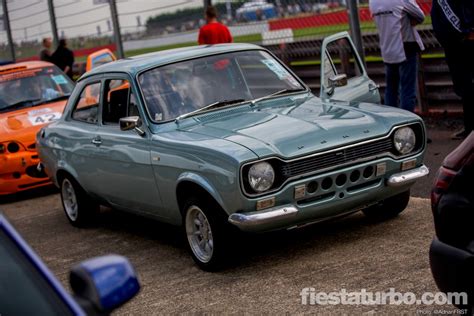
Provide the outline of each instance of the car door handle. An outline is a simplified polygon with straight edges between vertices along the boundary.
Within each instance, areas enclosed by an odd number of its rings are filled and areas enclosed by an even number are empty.
[[[380,85],[376,84],[371,84],[373,83],[369,84],[369,91],[375,91],[379,89],[380,87]]]
[[[100,146],[102,143],[102,139],[101,141],[100,137],[95,137],[97,138],[92,139],[91,143],[97,146]]]

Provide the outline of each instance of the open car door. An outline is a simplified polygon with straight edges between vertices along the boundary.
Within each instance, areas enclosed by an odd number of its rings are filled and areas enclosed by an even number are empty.
[[[116,59],[115,55],[108,49],[102,49],[100,50],[95,52],[88,55],[86,66],[86,72],[87,72],[101,65],[111,62],[115,61]]]
[[[331,99],[345,101],[352,101],[376,103],[380,103],[381,101],[378,89],[378,85],[368,77],[365,67],[348,33],[346,32],[341,32],[325,38],[322,43],[321,52],[322,59],[321,66],[321,93],[320,95],[322,99]]]

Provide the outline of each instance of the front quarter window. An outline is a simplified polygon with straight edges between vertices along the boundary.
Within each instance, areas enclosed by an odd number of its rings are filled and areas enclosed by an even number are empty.
[[[151,69],[139,75],[138,79],[145,101],[148,113],[153,121],[162,122],[174,119],[181,115],[195,111],[214,103],[236,100],[249,101],[283,90],[303,90],[304,88],[296,78],[278,61],[265,51],[257,50],[250,50],[232,53],[208,56],[175,63]]]

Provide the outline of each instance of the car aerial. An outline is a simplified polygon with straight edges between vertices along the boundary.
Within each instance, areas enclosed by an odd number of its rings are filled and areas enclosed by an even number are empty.
[[[221,266],[230,250],[227,243],[234,231],[257,232],[294,228],[340,216],[363,209],[368,216],[387,217],[400,213],[407,206],[411,184],[429,172],[422,162],[425,148],[425,130],[423,122],[417,115],[397,108],[381,106],[378,88],[369,77],[346,32],[324,39],[320,97],[315,96],[308,87],[270,52],[258,46],[249,44],[229,44],[183,48],[129,58],[104,65],[81,77],[60,120],[41,130],[36,137],[42,164],[47,173],[60,188],[63,206],[69,222],[75,226],[87,225],[102,204],[184,227],[191,256],[202,269],[212,270]]]
[[[14,193],[32,188],[51,184],[46,174],[37,170],[39,161],[35,146],[35,136],[41,127],[61,117],[67,99],[74,88],[74,84],[64,73],[51,63],[35,61],[30,61],[0,66],[0,196]]]
[[[445,159],[437,174],[431,197],[436,235],[432,242],[430,249],[430,264],[433,276],[439,289],[445,292],[464,292],[468,294],[468,305],[458,307],[472,309],[474,304],[474,232],[472,228],[474,221],[474,194],[471,186],[474,175],[474,131],[469,136],[451,153]]]
[[[116,255],[108,255],[87,260],[73,267],[70,273],[70,284],[74,294],[72,297],[61,285],[51,272],[0,212],[0,314],[5,316],[12,315],[107,315],[134,297],[139,291],[140,285],[133,267],[126,258]]]

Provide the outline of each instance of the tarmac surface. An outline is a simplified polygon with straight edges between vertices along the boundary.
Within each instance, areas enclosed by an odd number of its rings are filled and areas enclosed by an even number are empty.
[[[69,225],[61,207],[60,198],[55,189],[43,189],[2,199],[0,207],[16,228],[67,288],[68,272],[71,266],[90,257],[113,253],[127,256],[134,265],[141,280],[142,289],[136,298],[115,313],[146,315],[177,313],[288,313],[411,314],[428,315],[438,313],[449,314],[455,311],[451,305],[386,305],[364,306],[342,305],[303,305],[300,293],[304,288],[311,287],[317,292],[361,291],[386,292],[393,288],[398,292],[413,292],[419,299],[424,292],[438,292],[429,268],[428,251],[434,232],[430,207],[429,194],[436,171],[444,157],[461,142],[449,139],[453,128],[445,126],[429,126],[428,135],[433,141],[428,147],[425,163],[431,170],[431,175],[415,184],[412,190],[412,199],[407,209],[397,218],[383,222],[374,222],[357,213],[336,221],[317,224],[303,229],[260,235],[243,236],[235,264],[220,272],[208,273],[198,269],[187,252],[180,229],[112,210],[104,210],[97,224],[88,229],[77,229]]]

